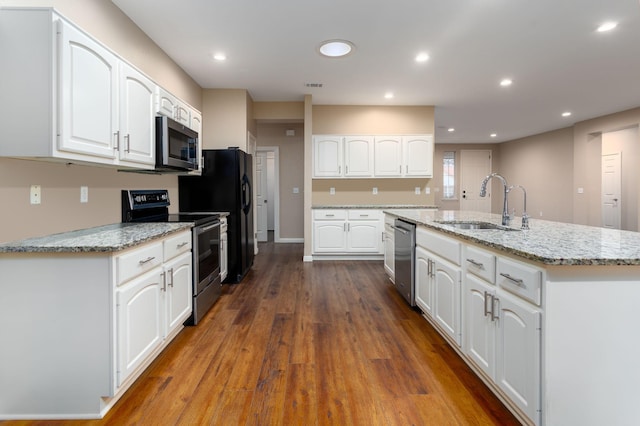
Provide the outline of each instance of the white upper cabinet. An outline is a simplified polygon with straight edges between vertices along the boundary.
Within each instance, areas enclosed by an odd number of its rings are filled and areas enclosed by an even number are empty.
[[[151,165],[155,165],[155,131],[154,94],[155,84],[138,71],[125,63],[121,63],[120,92],[120,135],[121,140],[119,149],[120,157],[124,161]]]
[[[376,177],[400,177],[402,174],[402,139],[398,136],[376,136],[374,141],[375,163],[374,172]]]
[[[344,177],[373,177],[373,162],[374,158],[373,145],[373,137],[368,137],[350,136],[344,138],[344,152],[345,156],[344,173]]]
[[[156,109],[158,114],[166,116],[188,127],[193,129],[191,121],[191,108],[179,99],[161,87],[158,86],[156,96]]]
[[[93,155],[113,159],[117,158],[118,120],[118,60],[116,56],[71,25],[59,21],[58,25],[61,39],[60,64],[61,84],[61,123],[58,150]]]
[[[342,177],[343,172],[342,168],[343,158],[342,145],[343,137],[337,136],[313,136],[313,177]]]
[[[403,174],[408,177],[433,177],[433,159],[434,143],[432,134],[422,136],[402,136],[403,148],[403,162],[404,167]]]
[[[394,136],[353,136],[317,135],[313,138],[313,178],[396,178],[400,177],[423,178],[429,178],[433,176],[433,158],[434,144],[432,135]]]

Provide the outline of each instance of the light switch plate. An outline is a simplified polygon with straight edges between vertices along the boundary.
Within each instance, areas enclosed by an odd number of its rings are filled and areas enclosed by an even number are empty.
[[[299,188],[298,187],[294,187],[293,189],[293,193],[296,194],[300,193],[299,192]]]
[[[430,192],[430,187],[426,187],[425,190],[425,194],[430,194],[431,190]]]
[[[80,189],[80,202],[83,203],[88,203],[88,187],[86,186],[81,186]]]
[[[331,196],[332,195],[335,195],[335,188],[333,187],[331,187],[329,192]]]
[[[377,195],[378,193],[378,189],[377,187],[373,187],[372,192],[373,195]]]
[[[420,195],[421,192],[421,188],[419,187],[415,187],[415,193],[416,195]]]
[[[30,190],[30,203],[33,204],[41,204],[41,186],[39,185],[31,185]]]

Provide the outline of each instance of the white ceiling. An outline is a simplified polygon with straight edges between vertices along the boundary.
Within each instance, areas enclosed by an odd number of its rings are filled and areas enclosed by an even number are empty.
[[[203,88],[246,88],[254,101],[302,101],[304,94],[312,94],[313,104],[358,105],[435,105],[436,143],[472,143],[501,142],[569,126],[579,121],[640,106],[640,6],[637,0],[271,0],[112,0]],[[323,58],[317,52],[318,43],[329,39],[347,39],[356,45],[355,53],[340,59]],[[598,25],[608,20],[618,21],[618,28],[606,33],[595,32]],[[413,58],[420,52],[427,52],[430,58],[425,64],[416,63]],[[499,83],[505,76],[514,80],[511,88],[500,87]],[[218,52],[225,52],[227,60],[219,63],[211,57]],[[323,83],[323,88],[307,88],[305,83]],[[389,90],[396,96],[390,101],[383,97]],[[565,110],[573,113],[568,119],[560,116]]]

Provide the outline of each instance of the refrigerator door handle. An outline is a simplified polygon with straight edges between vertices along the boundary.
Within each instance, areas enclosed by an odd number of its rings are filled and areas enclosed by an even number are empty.
[[[252,187],[249,179],[245,173],[242,179],[242,198],[243,196],[242,203],[242,208],[245,214],[249,214],[251,208],[252,202]],[[248,197],[247,194],[247,189],[248,191]]]

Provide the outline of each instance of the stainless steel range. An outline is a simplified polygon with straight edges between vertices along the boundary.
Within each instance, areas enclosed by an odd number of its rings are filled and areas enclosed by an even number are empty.
[[[196,325],[213,305],[220,295],[221,291],[220,270],[220,222],[218,214],[205,212],[169,214],[168,209],[170,202],[167,190],[122,190],[122,222],[186,222],[193,223],[192,233],[193,273],[193,312],[191,318],[184,325]]]

